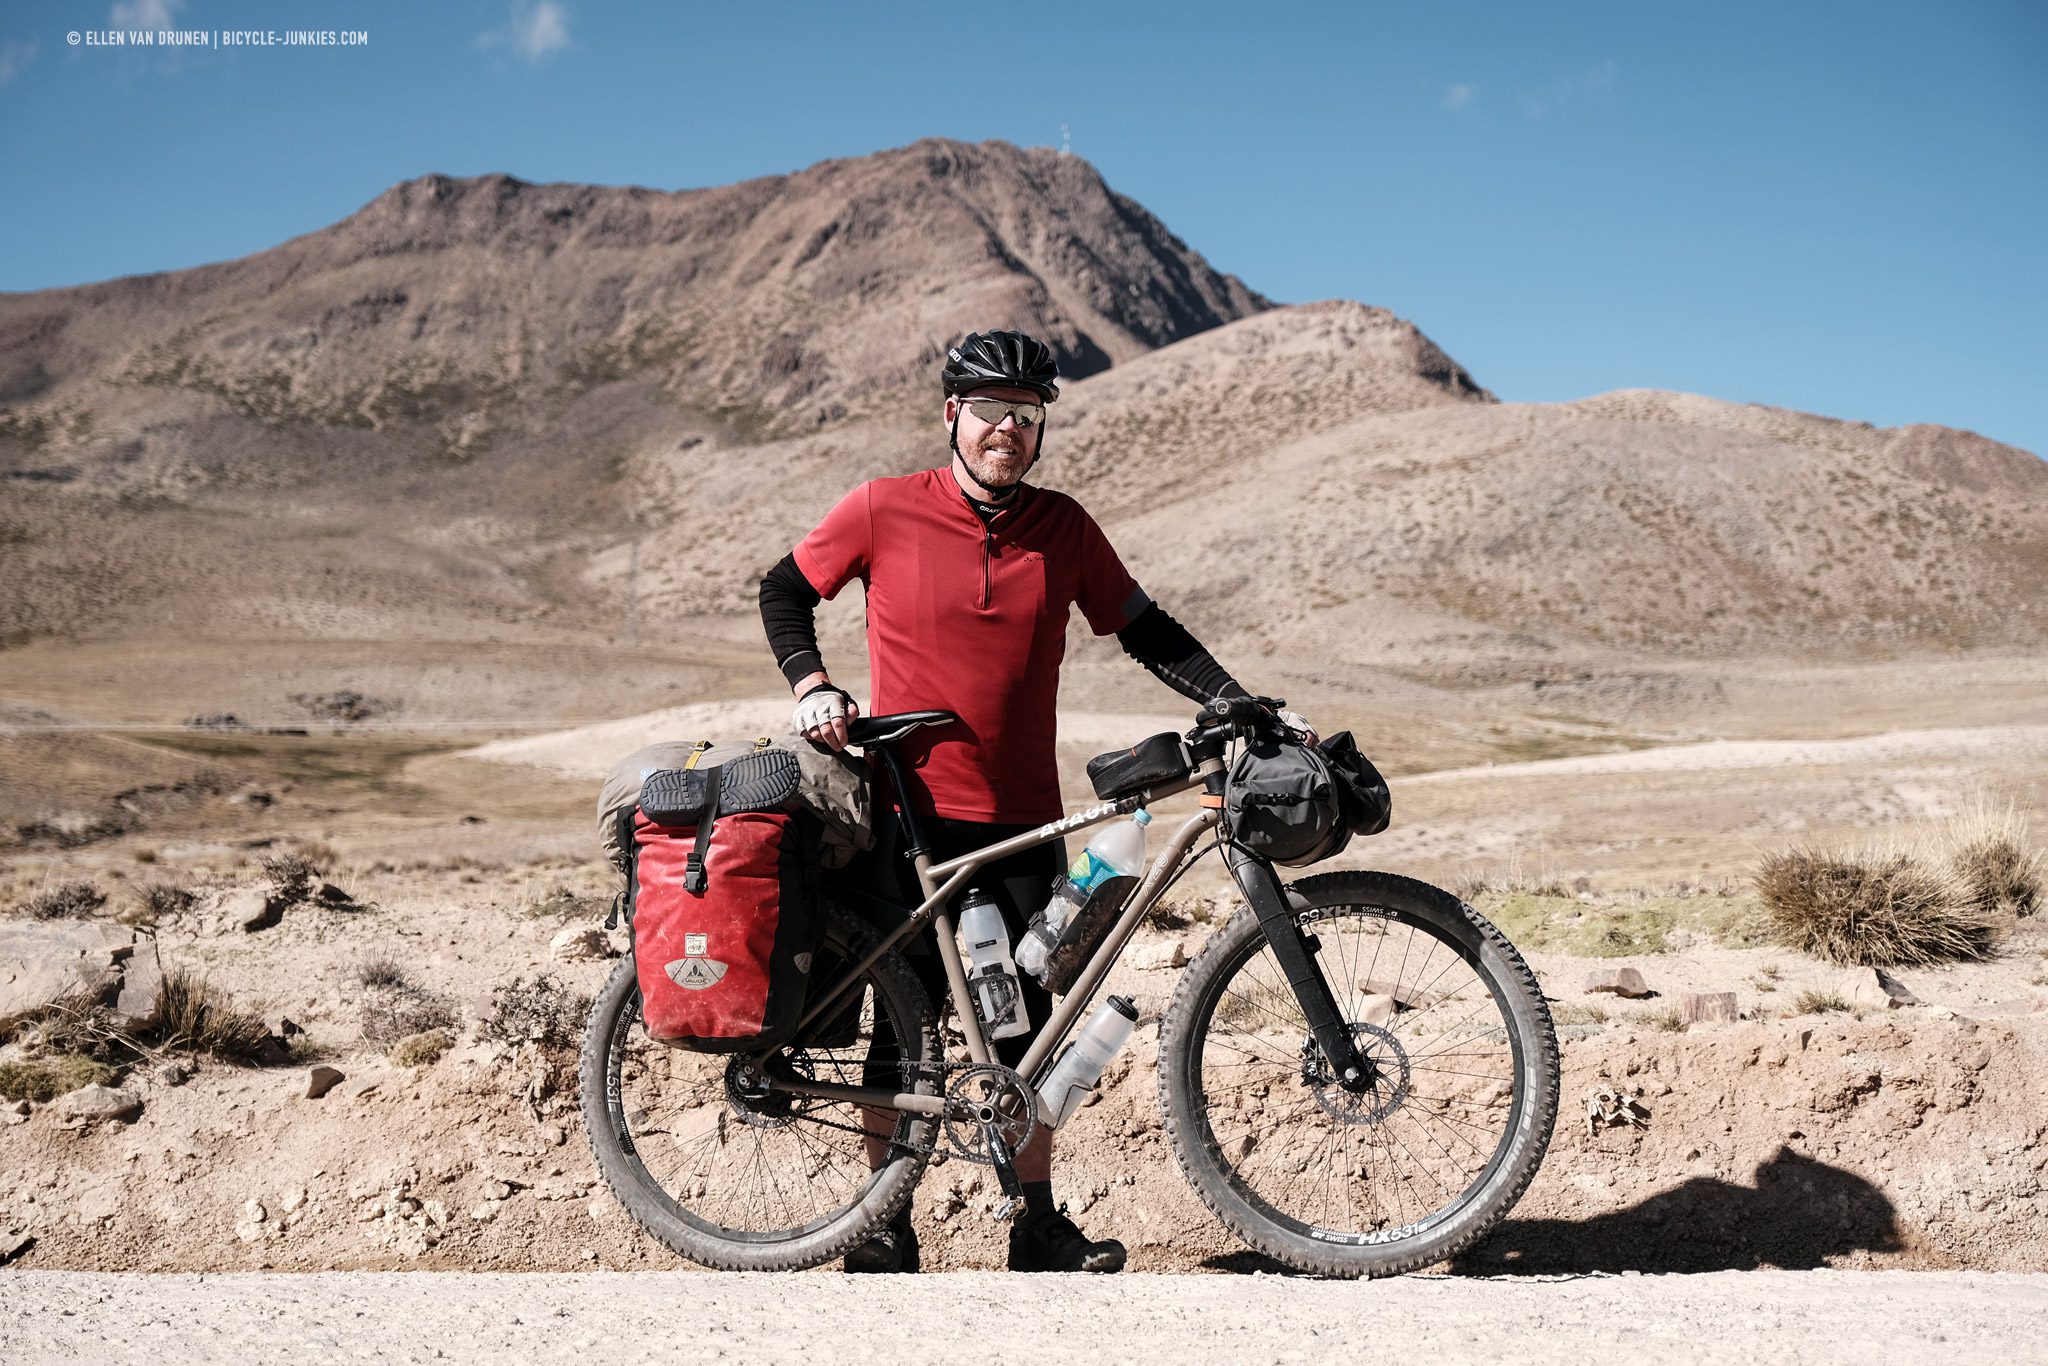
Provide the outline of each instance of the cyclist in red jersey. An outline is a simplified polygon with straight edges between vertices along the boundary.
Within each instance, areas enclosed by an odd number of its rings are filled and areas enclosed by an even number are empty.
[[[951,463],[908,476],[868,481],[848,494],[762,581],[760,601],[769,641],[797,699],[795,728],[814,741],[842,748],[859,705],[831,681],[816,643],[815,607],[858,577],[865,586],[873,713],[934,709],[956,712],[963,724],[917,730],[898,751],[923,781],[913,794],[938,862],[1062,817],[1054,750],[1057,683],[1071,608],[1078,606],[1095,634],[1115,633],[1126,651],[1177,692],[1199,702],[1246,691],[1135,582],[1096,523],[1071,496],[1023,482],[1043,448],[1047,407],[1057,396],[1058,367],[1048,347],[1019,332],[969,334],[950,352],[941,377]],[[1117,1271],[1126,1259],[1121,1242],[1086,1238],[1052,1199],[1052,1131],[1044,1127],[1015,1158],[1027,1209],[1010,1234],[1011,1269]],[[980,884],[1001,906],[1014,943],[1066,864],[1062,844],[1053,841],[987,867]],[[875,850],[854,873],[909,906],[924,898],[902,853],[898,823],[884,819]],[[916,1240],[909,1208],[845,1259],[847,1271],[917,1270]],[[936,957],[917,940],[911,957],[935,1003],[948,997]],[[1047,1019],[1052,998],[1032,976],[1021,974],[1024,1002],[1034,1023]],[[997,1058],[1014,1067],[1029,1037],[996,1042]]]

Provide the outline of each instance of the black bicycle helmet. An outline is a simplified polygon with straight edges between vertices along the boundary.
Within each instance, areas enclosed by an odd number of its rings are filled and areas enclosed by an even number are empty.
[[[1058,365],[1049,347],[1029,336],[1016,331],[996,331],[970,334],[957,346],[950,349],[941,378],[945,395],[956,396],[984,386],[1004,384],[1030,389],[1048,404],[1058,398]]]

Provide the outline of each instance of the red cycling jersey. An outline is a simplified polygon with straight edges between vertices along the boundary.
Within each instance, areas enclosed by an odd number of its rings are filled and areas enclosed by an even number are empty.
[[[1118,632],[1150,603],[1095,522],[1070,496],[1026,485],[987,525],[967,501],[950,465],[906,476],[873,480],[848,493],[794,550],[796,564],[819,595],[830,600],[853,578],[865,583],[873,715],[938,708],[958,713],[964,724],[918,729],[897,745],[902,759],[919,770],[931,800],[917,809],[956,819],[1009,823],[1042,823],[1062,816],[1055,752],[1057,682],[1071,606],[1078,604],[1096,635]]]

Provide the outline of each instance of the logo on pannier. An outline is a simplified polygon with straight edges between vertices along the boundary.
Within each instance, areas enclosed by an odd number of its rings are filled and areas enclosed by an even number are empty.
[[[708,935],[704,933],[689,933],[685,935],[684,950],[686,957],[705,957],[708,953]]]
[[[700,957],[685,957],[668,963],[664,967],[665,974],[677,985],[688,990],[701,990],[716,985],[726,973],[728,965],[721,961]]]

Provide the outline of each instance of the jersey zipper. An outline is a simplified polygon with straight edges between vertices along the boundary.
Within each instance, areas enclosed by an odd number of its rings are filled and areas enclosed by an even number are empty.
[[[989,610],[992,605],[992,573],[993,537],[992,528],[984,523],[983,567],[984,571],[984,579],[982,599],[980,605],[981,610]]]

